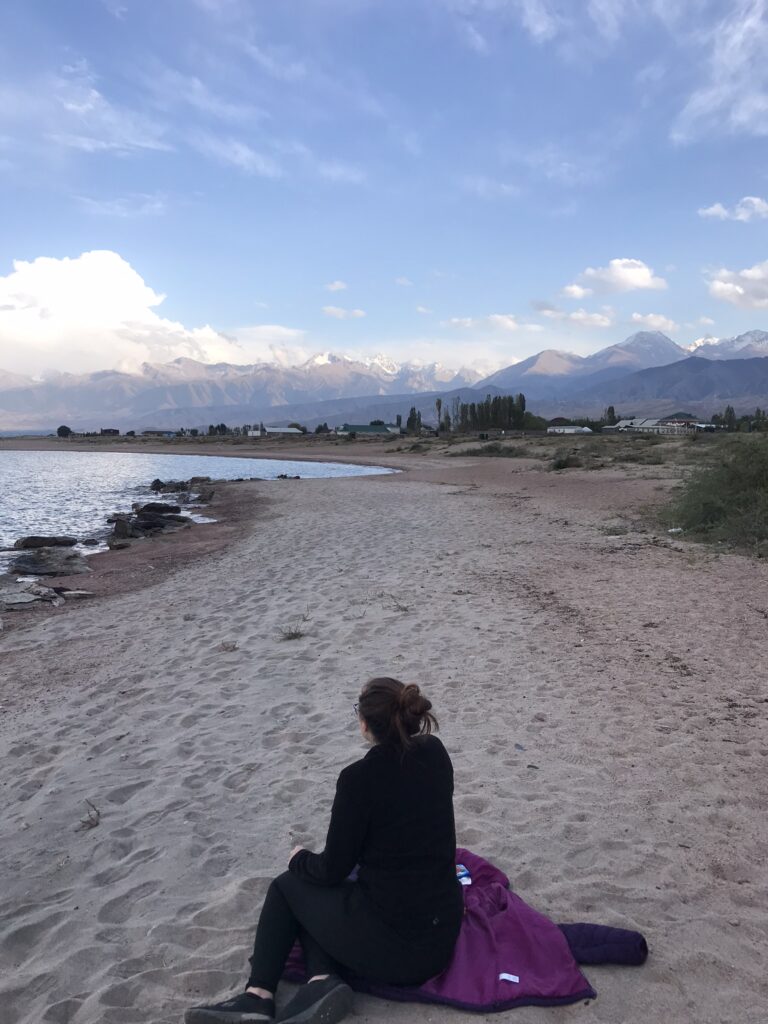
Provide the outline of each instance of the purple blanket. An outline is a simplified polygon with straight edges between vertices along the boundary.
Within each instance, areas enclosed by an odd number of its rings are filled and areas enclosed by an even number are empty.
[[[467,850],[457,849],[457,860],[468,868],[473,884],[464,886],[465,914],[452,962],[444,972],[418,987],[398,987],[371,983],[356,977],[346,978],[354,989],[392,1000],[444,1004],[471,1011],[484,1012],[500,1011],[527,1005],[554,1006],[594,998],[596,993],[579,969],[565,935],[557,925],[530,907],[510,890],[508,878],[489,862]],[[294,981],[305,980],[300,948],[296,946],[288,961],[285,978]]]

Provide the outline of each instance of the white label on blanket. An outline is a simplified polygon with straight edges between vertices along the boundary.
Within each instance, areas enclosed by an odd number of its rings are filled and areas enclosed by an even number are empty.
[[[499,980],[503,980],[515,983],[519,983],[519,976],[513,974],[507,973],[499,973]]]

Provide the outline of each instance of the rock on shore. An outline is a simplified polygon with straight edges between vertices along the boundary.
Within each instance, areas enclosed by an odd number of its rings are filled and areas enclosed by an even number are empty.
[[[14,549],[32,549],[52,547],[71,547],[77,545],[77,539],[69,536],[41,536],[34,535],[17,539],[14,544]]]
[[[46,576],[68,576],[92,572],[84,556],[77,552],[61,547],[35,547],[23,550],[11,563],[9,571],[23,575]]]

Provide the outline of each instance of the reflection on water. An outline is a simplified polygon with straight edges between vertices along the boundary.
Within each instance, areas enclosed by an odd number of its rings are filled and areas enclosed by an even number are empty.
[[[159,499],[148,489],[152,479],[186,480],[194,476],[208,476],[214,479],[260,478],[273,480],[280,474],[299,475],[303,478],[322,478],[367,475],[391,472],[382,468],[329,463],[234,458],[210,456],[108,453],[0,451],[0,547],[10,547],[18,537],[31,534],[71,534],[82,540],[91,537],[102,540],[110,530],[104,519],[113,511],[129,511],[133,502]],[[0,572],[4,555],[0,554]]]

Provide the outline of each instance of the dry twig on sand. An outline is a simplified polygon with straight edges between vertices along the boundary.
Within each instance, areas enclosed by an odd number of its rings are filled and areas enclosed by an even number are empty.
[[[285,625],[278,627],[278,639],[283,640],[293,640],[302,638],[305,634],[305,630],[301,626],[310,619],[309,609],[307,608],[303,614]]]
[[[101,812],[90,800],[86,799],[85,802],[88,808],[87,816],[81,820],[79,825],[75,831],[83,831],[92,829],[96,827],[100,824],[101,816]]]

